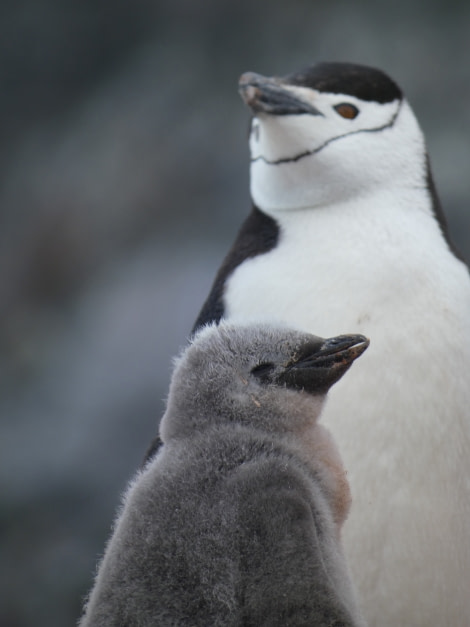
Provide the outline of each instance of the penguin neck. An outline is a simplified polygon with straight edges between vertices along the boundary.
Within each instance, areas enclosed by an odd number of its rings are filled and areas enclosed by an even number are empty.
[[[433,217],[431,197],[424,183],[422,187],[383,188],[363,194],[347,200],[303,207],[271,210],[257,206],[261,211],[275,220],[278,224],[282,232],[304,232],[306,237],[310,237],[313,230],[317,230],[323,224],[335,230],[346,228],[359,232],[365,228],[364,234],[371,233],[371,229],[383,230],[388,228],[392,225],[407,222],[415,222],[427,217]]]

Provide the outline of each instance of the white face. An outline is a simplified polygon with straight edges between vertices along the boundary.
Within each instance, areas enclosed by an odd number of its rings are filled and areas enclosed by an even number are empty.
[[[256,206],[268,212],[289,209],[299,209],[339,202],[371,192],[376,188],[390,185],[407,186],[422,185],[425,174],[425,151],[423,137],[411,109],[406,101],[396,100],[383,104],[373,101],[364,101],[349,95],[326,93],[303,87],[284,85],[285,89],[300,99],[313,105],[319,114],[276,115],[259,112],[253,120],[250,138],[251,162],[251,193]]]

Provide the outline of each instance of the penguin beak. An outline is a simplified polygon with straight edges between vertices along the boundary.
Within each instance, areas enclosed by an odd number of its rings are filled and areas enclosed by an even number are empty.
[[[286,367],[279,377],[279,382],[284,384],[288,387],[304,390],[311,393],[323,394],[342,377],[352,364],[369,346],[369,340],[361,335],[342,335],[325,340],[320,346],[315,342],[305,344]]]
[[[280,79],[267,77],[251,72],[247,72],[242,75],[239,81],[239,91],[241,96],[244,101],[251,109],[255,115],[262,113],[273,115],[295,115],[300,114],[323,115],[318,109],[294,95]]]

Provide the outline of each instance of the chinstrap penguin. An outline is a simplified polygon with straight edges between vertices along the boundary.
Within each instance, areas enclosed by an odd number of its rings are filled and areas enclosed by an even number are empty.
[[[167,408],[159,429],[163,445],[129,486],[88,602],[80,627],[140,626],[246,627],[363,626],[340,542],[340,530],[349,509],[350,493],[341,460],[330,434],[318,422],[327,391],[368,347],[368,340],[362,335],[344,335],[326,340],[287,328],[243,327],[223,324],[202,329],[177,361],[170,386]]]
[[[322,63],[283,78],[268,78],[251,72],[241,76],[240,94],[253,113],[250,137],[252,209],[220,269],[194,327],[223,318],[235,322],[276,320],[328,337],[347,329],[370,336],[373,345],[357,368],[332,391],[323,419],[338,443],[351,482],[353,506],[344,530],[345,547],[369,624],[384,627],[470,624],[470,333],[470,280],[467,268],[451,244],[432,179],[424,138],[411,108],[398,85],[380,70],[346,63]]]

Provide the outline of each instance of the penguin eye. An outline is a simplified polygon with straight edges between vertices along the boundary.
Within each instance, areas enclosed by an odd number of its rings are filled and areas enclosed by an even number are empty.
[[[357,116],[359,112],[358,108],[353,105],[349,103],[341,103],[334,106],[334,108],[338,114],[345,118],[349,119],[353,119]]]
[[[267,363],[262,363],[256,366],[251,370],[251,374],[262,381],[266,383],[269,379],[270,375],[276,366],[272,363],[265,362]]]

